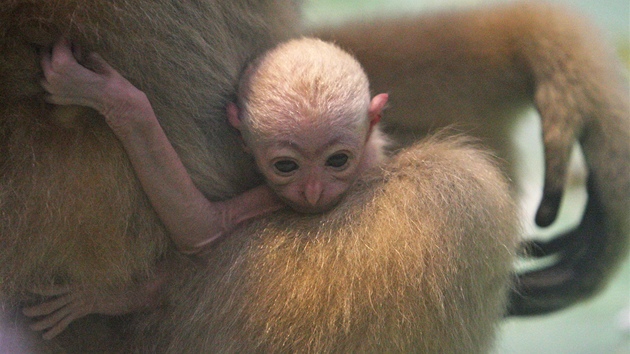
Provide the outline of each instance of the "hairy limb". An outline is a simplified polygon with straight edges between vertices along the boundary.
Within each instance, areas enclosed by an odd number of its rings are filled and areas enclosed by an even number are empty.
[[[47,98],[50,103],[65,105],[85,105],[99,111],[122,143],[138,177],[153,206],[168,229],[174,242],[181,251],[187,253],[197,253],[203,247],[217,240],[243,221],[282,208],[282,203],[267,186],[259,186],[235,198],[220,202],[210,202],[194,184],[186,169],[163,131],[145,94],[120,75],[100,57],[94,54],[90,55],[91,70],[77,63],[68,40],[62,39],[55,44],[51,54],[43,55],[42,64],[45,76],[42,85],[49,94]]]
[[[578,16],[564,12],[560,9],[543,7],[528,15],[532,22],[531,28],[523,32],[523,56],[534,79],[533,100],[541,118],[545,151],[545,174],[543,196],[535,221],[540,226],[550,225],[554,220],[566,182],[566,174],[570,152],[575,144],[579,144],[588,170],[586,189],[588,198],[580,224],[550,242],[534,242],[533,247],[538,249],[537,253],[555,257],[556,262],[545,268],[521,274],[511,304],[510,313],[517,315],[536,315],[558,310],[592,297],[605,287],[628,253],[630,242],[630,99],[630,93],[627,76],[614,51],[592,25]],[[550,43],[538,39],[544,35],[554,34]]]
[[[541,116],[545,163],[543,196],[535,221],[542,227],[554,222],[562,199],[571,149],[578,143],[582,149],[589,172],[589,202],[580,225],[552,243],[537,243],[541,253],[558,256],[559,262],[539,271],[519,275],[524,289],[515,290],[513,314],[536,314],[564,308],[591,296],[604,286],[628,251],[630,228],[630,118],[628,83],[618,59],[590,23],[561,7],[530,3],[517,3],[471,10],[439,13],[417,18],[379,19],[319,30],[320,35],[353,52],[367,71],[375,91],[387,91],[393,99],[384,119],[392,137],[409,140],[439,127],[451,124],[481,138],[511,164],[515,164],[511,155],[508,136],[516,113],[529,106],[536,108]]]
[[[40,54],[63,34],[86,50],[100,53],[127,79],[146,93],[165,131],[197,186],[213,200],[227,199],[261,182],[252,163],[237,143],[236,135],[225,121],[224,104],[246,59],[295,33],[297,25],[297,2],[290,0],[238,1],[193,1],[174,6],[170,0],[144,0],[129,2],[66,0],[4,1],[0,7],[0,233],[1,242],[0,293],[3,315],[26,300],[28,290],[46,284],[70,284],[107,291],[124,286],[150,272],[170,247],[167,233],[142,190],[121,144],[96,111],[84,107],[54,106],[42,102]],[[123,330],[119,320],[89,315],[51,342],[37,341],[57,352],[108,352]],[[2,329],[20,326],[19,334],[8,334],[20,342],[35,337],[31,330],[22,337],[24,319],[21,313],[19,321],[10,320]],[[65,119],[73,124],[58,124]],[[24,350],[28,352],[47,352],[42,350]]]

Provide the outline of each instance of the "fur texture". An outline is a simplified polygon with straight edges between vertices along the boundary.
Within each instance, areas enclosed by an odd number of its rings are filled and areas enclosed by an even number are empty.
[[[302,38],[283,43],[258,58],[245,72],[240,81],[239,90],[239,101],[243,122],[258,139],[277,139],[278,135],[290,135],[302,126],[306,122],[311,122],[315,127],[324,126],[346,127],[353,131],[367,127],[370,93],[368,79],[359,63],[350,55],[333,44],[313,38]],[[323,121],[322,116],[328,118]]]
[[[295,33],[298,16],[296,1],[189,1],[183,4],[164,1],[28,1],[9,0],[2,2],[0,13],[0,214],[0,300],[11,315],[15,304],[32,300],[29,292],[42,285],[71,283],[105,291],[149,276],[158,260],[164,256],[169,244],[165,231],[141,190],[121,145],[100,117],[92,110],[80,107],[54,107],[43,102],[43,91],[40,86],[39,51],[47,50],[62,34],[81,47],[81,52],[96,51],[147,94],[163,126],[196,183],[212,200],[228,197],[259,182],[252,163],[237,142],[236,135],[228,125],[224,110],[227,97],[234,92],[239,72],[249,58]],[[44,345],[52,350],[91,351],[102,342],[78,341],[76,333],[71,330],[56,341]],[[95,322],[90,317],[72,327],[76,330],[91,326]],[[96,326],[94,336],[103,328]],[[13,319],[7,323],[24,322]]]
[[[408,149],[363,178],[337,208],[327,214],[308,217],[285,213],[255,222],[241,229],[217,247],[205,269],[183,278],[170,292],[172,308],[154,314],[147,320],[141,347],[136,349],[143,352],[210,352],[219,347],[224,352],[303,352],[324,353],[365,352],[486,353],[494,337],[494,327],[502,316],[519,232],[516,208],[508,194],[508,185],[490,157],[460,139],[441,140],[432,139]]]
[[[224,108],[227,96],[233,92],[238,74],[247,58],[291,33],[290,21],[281,19],[291,12],[291,1],[239,1],[226,3],[198,1],[176,6],[168,2],[105,1],[101,2],[65,1],[40,2],[24,1],[3,2],[3,17],[0,41],[3,53],[2,81],[7,93],[0,98],[2,162],[0,196],[2,246],[0,256],[8,266],[0,267],[1,293],[6,299],[40,284],[70,282],[101,286],[116,286],[148,271],[167,247],[167,236],[140,189],[120,143],[93,110],[77,107],[55,107],[42,103],[42,90],[38,88],[38,50],[45,50],[62,34],[88,51],[97,51],[148,95],[162,124],[196,182],[209,197],[216,199],[233,194],[257,181],[249,158],[241,151],[234,134],[226,123]],[[30,88],[13,90],[21,81]],[[216,154],[212,147],[221,147],[223,154]],[[250,13],[240,15],[240,8],[248,8]],[[273,13],[278,22],[266,20]],[[12,71],[23,62],[25,69]]]
[[[555,220],[566,183],[571,148],[578,143],[584,153],[589,175],[587,190],[589,197],[583,219],[576,228],[548,243],[534,242],[531,257],[556,256],[558,263],[520,276],[519,288],[513,295],[511,312],[517,316],[546,313],[570,306],[599,292],[628,254],[630,239],[630,108],[628,76],[604,35],[587,20],[564,7],[533,2],[516,3],[397,19],[385,18],[346,24],[333,28],[314,29],[317,35],[332,41],[354,54],[364,67],[375,92],[390,92],[390,106],[384,119],[387,134],[399,142],[411,142],[426,133],[454,124],[460,130],[478,137],[508,163],[511,171],[518,162],[512,154],[513,146],[509,137],[517,115],[534,106],[540,114],[545,155],[545,181],[543,197],[536,218],[537,225],[547,226]]]
[[[5,0],[0,10],[0,287],[4,323],[1,331],[22,342],[32,338],[14,304],[27,300],[26,291],[40,284],[73,282],[104,290],[151,274],[154,262],[167,255],[168,239],[146,200],[116,139],[93,111],[77,107],[61,108],[43,104],[37,51],[46,50],[62,34],[87,51],[96,51],[148,95],[162,124],[196,183],[212,199],[226,198],[260,182],[248,157],[242,151],[223,111],[228,97],[234,94],[236,78],[247,60],[296,32],[297,12],[295,1],[165,1]],[[150,329],[135,338],[139,347],[175,351],[216,350],[339,351],[350,350],[452,352],[486,352],[503,311],[518,228],[502,177],[481,152],[450,142],[410,149],[359,186],[339,210],[315,218],[283,213],[255,223],[218,245],[208,268],[182,267],[182,283],[169,287],[170,303],[145,322]],[[576,139],[582,142],[591,174],[589,206],[578,230],[545,249],[560,252],[562,262],[534,275],[525,275],[522,283],[528,298],[515,298],[515,313],[533,313],[561,308],[592,294],[619,262],[628,242],[628,134],[627,85],[616,76],[616,60],[570,49],[576,46],[597,54],[587,26],[576,24],[548,35],[544,28],[560,30],[574,21],[560,10],[516,5],[494,10],[438,15],[419,20],[372,22],[369,28],[333,29],[339,43],[353,51],[366,68],[376,92],[389,91],[393,100],[391,126],[403,136],[418,135],[428,126],[464,119],[488,117],[487,128],[475,130],[480,136],[506,138],[507,115],[533,101],[544,80],[572,72],[585,74],[548,82],[561,93],[556,101],[577,121],[558,119],[541,107],[549,152],[556,152],[554,128],[569,126],[570,138],[561,137],[560,148]],[[25,351],[117,351],[107,345],[124,342],[120,332],[108,333],[107,328],[126,328],[98,317],[78,322],[55,342],[27,344]],[[587,92],[586,108],[577,110],[574,92]],[[556,56],[545,56],[544,46],[555,40]],[[398,39],[415,38],[418,46],[402,46]]]

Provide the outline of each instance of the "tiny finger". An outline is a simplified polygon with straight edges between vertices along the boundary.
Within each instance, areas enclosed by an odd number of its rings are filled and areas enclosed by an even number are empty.
[[[44,75],[51,71],[51,59],[52,61],[51,52],[47,50],[43,52],[41,56],[40,63],[42,67]]]
[[[71,314],[67,316],[66,316],[49,330],[44,333],[42,337],[44,338],[42,339],[48,340],[52,339],[58,335],[66,329],[71,322],[75,320],[74,316]]]
[[[62,58],[64,59],[69,57],[70,56],[74,57],[72,54],[71,44],[70,44],[69,40],[64,37],[62,37],[53,45],[52,52],[52,58]]]
[[[29,307],[25,307],[22,312],[25,316],[32,317],[43,316],[48,315],[64,307],[73,300],[70,296],[63,296],[59,298],[51,301],[45,302],[39,305]]]
[[[49,316],[47,316],[41,320],[34,323],[30,326],[31,330],[39,331],[51,328],[71,313],[71,311],[66,307],[56,312]]]
[[[52,285],[50,286],[42,287],[35,289],[32,290],[33,293],[36,294],[44,296],[57,296],[61,295],[66,294],[72,291],[72,290],[69,286],[65,285]]]
[[[44,97],[44,101],[51,104],[56,105],[63,105],[63,103],[59,100],[57,96],[50,94],[45,94]]]
[[[103,74],[115,72],[115,70],[97,53],[93,52],[91,53],[90,53],[87,59],[91,66],[95,72]]]
[[[56,97],[56,96],[50,94],[46,94],[45,96],[44,94],[44,101],[47,103],[54,105],[61,105],[61,104]]]
[[[77,61],[81,61],[83,58],[83,53],[82,49],[80,45],[75,43],[72,43],[71,46],[71,50],[73,55]]]
[[[51,56],[50,61],[50,72],[63,72],[61,73],[76,71],[77,67],[81,67],[74,55],[71,46],[70,42],[66,39],[62,38],[61,40],[56,43],[53,47]]]
[[[49,82],[46,78],[44,78],[40,80],[40,85],[46,92],[50,93],[52,88]]]

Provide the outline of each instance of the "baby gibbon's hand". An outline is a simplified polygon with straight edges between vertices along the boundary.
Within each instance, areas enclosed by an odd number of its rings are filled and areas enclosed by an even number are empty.
[[[49,288],[36,291],[37,294],[51,297],[40,304],[24,308],[22,313],[29,317],[38,317],[38,320],[29,327],[36,331],[44,331],[43,338],[48,340],[55,337],[66,329],[69,324],[75,320],[95,312],[95,305],[96,301],[94,297],[79,291],[74,291],[66,286],[52,286]]]
[[[82,65],[77,61],[76,52],[69,41],[62,37],[53,47],[51,52],[44,53],[41,60],[44,77],[40,84],[48,94],[45,98],[47,102],[59,105],[74,105],[90,107],[96,110],[104,116],[108,124],[117,135],[127,134],[147,122],[155,120],[154,113],[146,95],[132,84],[107,63],[97,52],[88,54],[85,62],[86,66]]]
[[[108,81],[116,72],[97,54],[93,53],[87,56],[91,67],[95,67],[94,71],[78,63],[71,44],[67,39],[62,38],[54,44],[51,52],[45,52],[42,56],[41,63],[44,75],[41,85],[49,94],[45,99],[50,103],[61,105],[75,105],[86,106],[100,110],[101,101],[100,97]]]

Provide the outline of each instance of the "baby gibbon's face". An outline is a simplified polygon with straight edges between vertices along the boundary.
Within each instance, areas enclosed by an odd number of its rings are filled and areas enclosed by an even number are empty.
[[[285,203],[297,211],[307,213],[319,213],[330,209],[337,204],[357,177],[360,171],[360,166],[366,139],[364,132],[330,131],[336,129],[332,128],[327,131],[310,131],[303,134],[296,134],[286,139],[280,138],[267,144],[254,142],[251,151],[261,172],[265,177],[269,185]]]

